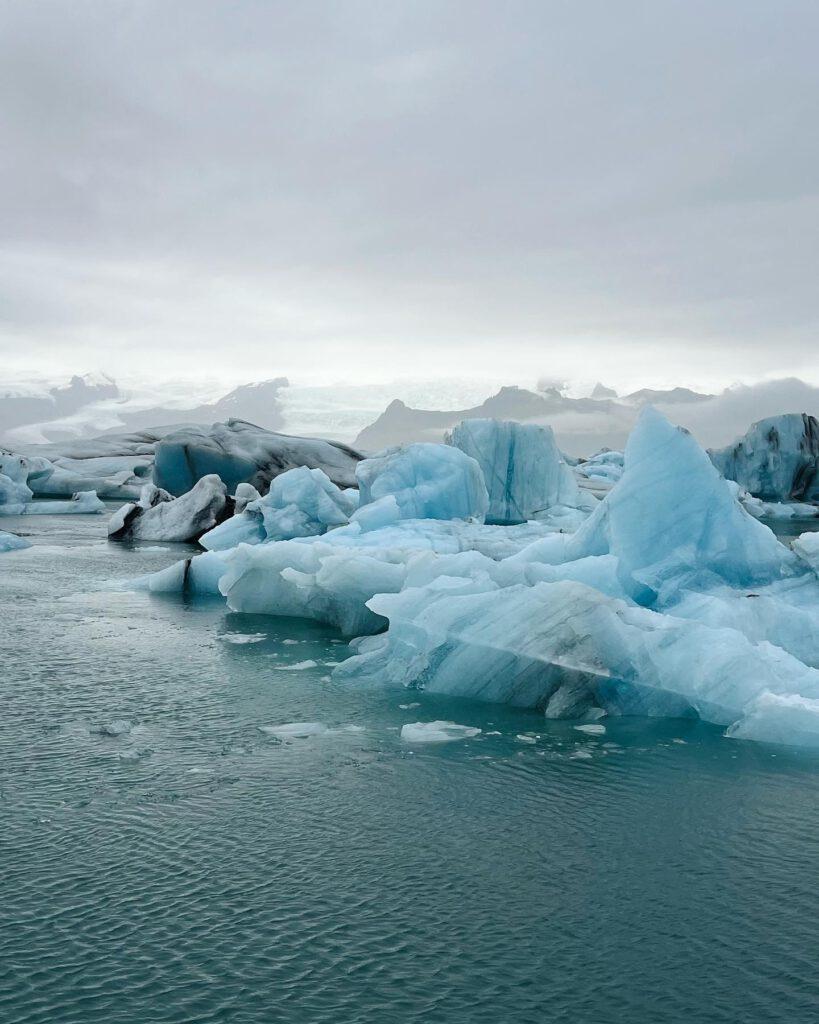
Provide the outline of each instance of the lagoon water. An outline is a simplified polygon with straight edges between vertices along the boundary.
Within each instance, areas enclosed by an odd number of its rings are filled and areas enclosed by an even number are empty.
[[[29,536],[33,549],[0,555],[0,810],[0,1020],[7,1024],[139,1024],[221,1021],[233,1024],[527,1024],[531,1022],[693,1024],[816,1021],[818,1013],[819,756],[723,738],[718,729],[687,721],[606,720],[602,736],[506,709],[400,693],[351,694],[329,680],[330,668],[347,650],[333,632],[310,623],[228,613],[220,602],[194,602],[98,589],[103,582],[164,567],[186,551],[178,545],[109,545],[103,516],[3,519],[2,527]],[[483,730],[474,738],[438,745],[407,745],[398,736],[402,724],[443,718]],[[289,722],[323,723],[312,735],[283,737],[264,730]]]

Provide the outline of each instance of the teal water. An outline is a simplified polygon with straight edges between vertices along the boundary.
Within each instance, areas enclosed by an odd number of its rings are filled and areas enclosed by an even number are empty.
[[[332,632],[307,623],[226,613],[225,606],[95,590],[101,581],[161,568],[180,556],[170,544],[125,548],[105,542],[105,517],[54,517],[3,521],[4,528],[31,535],[35,549],[0,555],[0,814],[0,1020],[5,1024],[148,1024],[154,1022],[441,1024],[784,1022],[817,1020],[819,758],[787,749],[723,739],[717,729],[685,721],[608,720],[603,737],[496,707],[402,695],[347,693],[327,676],[346,649]],[[481,737],[440,746],[410,747],[398,739],[402,723],[442,718],[482,728]],[[331,729],[324,735],[281,741],[260,728],[292,721],[322,722]]]

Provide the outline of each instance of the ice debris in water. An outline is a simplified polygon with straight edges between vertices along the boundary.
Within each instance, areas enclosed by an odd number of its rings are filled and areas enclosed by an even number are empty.
[[[263,633],[252,634],[232,633],[226,633],[221,635],[219,639],[225,642],[235,645],[242,645],[255,644],[263,641],[267,639],[267,635]]]
[[[309,659],[303,661],[287,665],[281,665],[277,666],[278,670],[283,671],[298,671],[316,668],[318,663],[315,660]]]
[[[271,726],[259,726],[260,731],[280,739],[303,739],[315,736],[324,736],[344,734],[357,734],[365,731],[364,727],[356,725],[349,725],[332,728],[321,722],[292,722]]]
[[[575,730],[591,735],[602,735],[606,733],[606,727],[601,724],[591,723],[587,723],[574,726]]]
[[[401,729],[400,736],[401,740],[410,743],[435,743],[448,742],[475,737],[481,733],[481,729],[443,720],[437,720],[430,722],[418,722],[405,724]]]

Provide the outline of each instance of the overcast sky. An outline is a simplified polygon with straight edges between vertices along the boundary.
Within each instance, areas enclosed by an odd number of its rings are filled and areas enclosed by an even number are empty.
[[[819,3],[751,0],[464,2],[337,2],[0,0],[0,358],[8,370],[221,375],[234,381],[286,374],[301,380],[477,375],[518,381],[537,376],[598,377],[611,382],[713,384],[791,374],[819,380]]]

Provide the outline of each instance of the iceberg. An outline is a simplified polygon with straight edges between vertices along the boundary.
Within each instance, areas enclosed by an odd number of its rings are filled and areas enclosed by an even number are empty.
[[[27,540],[5,531],[0,530],[0,553],[3,553],[15,550],[19,550],[31,547],[31,543]]]
[[[230,419],[225,423],[216,423],[209,427],[191,426],[167,434],[156,444],[153,476],[154,484],[177,496],[187,493],[205,475],[218,475],[233,494],[240,483],[249,483],[260,491],[267,490],[272,480],[285,471],[301,466],[322,469],[332,482],[341,488],[355,486],[355,471],[362,455],[342,443],[313,438],[301,438],[268,431],[239,419]]]
[[[477,461],[457,448],[434,443],[415,443],[360,462],[355,472],[360,494],[358,517],[367,514],[364,506],[387,499],[386,506],[402,519],[483,520],[490,503],[481,468]]]
[[[688,432],[673,425],[652,407],[643,409],[625,448],[623,477],[573,536],[560,548],[553,542],[551,551],[540,551],[543,561],[569,561],[584,557],[610,553],[616,556],[625,588],[636,595],[642,591],[640,603],[649,604],[669,599],[669,592],[683,580],[688,587],[720,583],[741,587],[769,583],[798,571],[796,556],[780,543],[769,529],[745,511],[704,452]],[[526,550],[517,557],[526,558]]]
[[[734,444],[722,449],[709,451],[710,457],[723,476],[736,482],[753,496],[769,502],[819,502],[819,421],[813,416],[806,414],[786,414],[761,420],[753,424],[744,436]]]
[[[217,475],[208,475],[199,480],[189,492],[178,498],[151,484],[144,486],[139,502],[127,504],[117,511],[109,522],[108,535],[111,540],[132,539],[175,542],[193,541],[212,528],[229,513],[231,506],[224,484]]]
[[[337,487],[321,469],[310,469],[304,466],[280,474],[272,481],[269,492],[263,497],[248,500],[241,511],[200,538],[201,545],[208,550],[223,550],[234,547],[240,543],[258,543],[319,535],[334,527],[346,525],[357,504],[357,498]],[[238,489],[247,488],[249,484],[240,484]],[[236,497],[242,500],[247,491]]]
[[[816,574],[819,575],[819,531],[804,533],[794,541],[792,547],[797,556],[813,569]]]
[[[574,475],[563,459],[550,427],[489,419],[467,419],[458,424],[446,438],[446,442],[476,460],[480,466],[489,496],[488,518],[495,523],[519,523],[530,519],[546,517],[555,508],[590,511],[597,502],[587,494],[581,493]],[[582,512],[574,527],[586,517]]]
[[[661,614],[606,596],[584,584],[568,581],[457,593],[440,582],[369,601],[371,610],[389,620],[389,631],[359,643],[356,654],[334,669],[334,679],[359,688],[385,687],[406,688],[539,709],[548,717],[579,717],[595,706],[612,715],[693,716],[739,731],[745,719],[754,720],[757,738],[764,737],[763,711],[770,694],[819,701],[819,672],[771,644],[754,644],[734,629],[719,629]]]

